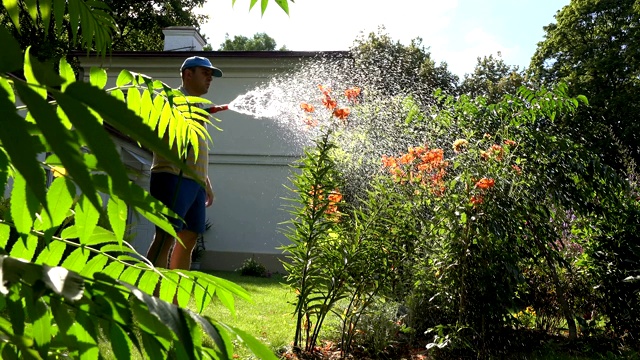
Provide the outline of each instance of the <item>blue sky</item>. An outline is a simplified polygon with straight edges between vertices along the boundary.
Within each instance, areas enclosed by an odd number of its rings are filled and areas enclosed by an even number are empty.
[[[210,16],[209,22],[203,25],[201,31],[213,48],[217,49],[224,40],[227,32],[231,38],[237,35],[252,37],[255,33],[264,32],[276,40],[278,46],[286,45],[289,50],[308,51],[348,50],[359,35],[377,31],[380,26],[384,26],[384,32],[394,40],[407,44],[414,38],[420,37],[436,62],[447,62],[451,71],[461,76],[472,71],[479,56],[496,55],[499,51],[506,64],[527,67],[539,41],[543,40],[543,26],[553,22],[555,13],[563,7],[569,4],[571,0],[298,0],[290,5],[289,17],[271,0],[264,16],[260,16],[259,1],[255,8],[249,11],[250,0],[237,0],[233,8],[230,0],[209,0],[202,10]]]

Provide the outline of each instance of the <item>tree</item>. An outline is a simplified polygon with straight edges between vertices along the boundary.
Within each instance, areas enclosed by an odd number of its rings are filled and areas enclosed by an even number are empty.
[[[224,51],[275,51],[277,45],[276,41],[265,33],[256,33],[251,39],[241,35],[237,35],[232,39],[229,38],[229,34],[226,34],[224,43],[220,44],[219,50]],[[285,51],[287,50],[286,46],[282,46],[278,51]]]
[[[629,157],[638,163],[640,159],[640,49],[640,8],[635,0],[573,0],[555,15],[556,22],[545,27],[545,39],[539,43],[531,62],[530,69],[536,79],[546,84],[564,81],[568,83],[571,94],[586,94],[591,106],[581,111],[574,117],[563,119],[567,132],[572,133],[575,139],[583,138],[587,145],[600,149],[607,162],[619,169],[628,166],[624,158]]]
[[[480,96],[486,97],[489,103],[495,103],[499,101],[503,95],[508,94],[515,95],[519,87],[523,85],[525,81],[523,75],[519,70],[517,66],[509,66],[500,58],[498,53],[498,58],[494,58],[492,54],[488,57],[477,58],[477,63],[473,73],[469,74],[465,74],[464,79],[460,87],[461,93],[467,94],[473,98]]]
[[[206,0],[146,0],[142,1],[130,0],[125,1],[119,0],[104,0],[105,4],[111,8],[111,14],[119,27],[113,37],[112,49],[122,51],[163,51],[163,38],[162,29],[169,26],[192,26],[198,29],[208,19],[208,15],[194,14],[194,9],[202,7]]]
[[[388,35],[384,33],[385,28],[380,28],[377,34],[372,32],[366,37],[362,36],[354,41],[351,52],[357,67],[364,69],[367,74],[378,74],[372,78],[373,87],[390,96],[412,93],[428,103],[432,103],[433,93],[436,89],[441,89],[444,94],[456,94],[458,77],[450,72],[445,62],[438,64],[432,59],[428,49],[423,46],[420,38],[413,39],[408,46],[392,40]]]

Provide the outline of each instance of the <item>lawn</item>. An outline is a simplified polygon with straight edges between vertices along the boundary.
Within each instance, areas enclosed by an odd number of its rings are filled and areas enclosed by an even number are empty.
[[[236,272],[212,272],[213,275],[232,281],[247,290],[250,294],[253,301],[252,303],[239,299],[235,302],[236,318],[219,302],[214,301],[205,311],[203,315],[209,316],[215,319],[245,331],[257,338],[276,352],[280,351],[291,345],[295,332],[295,320],[293,316],[294,306],[290,303],[295,300],[295,295],[284,282],[282,276],[277,274],[269,278],[262,278],[243,276]],[[241,347],[236,346],[235,353],[239,359],[252,359],[248,351]]]

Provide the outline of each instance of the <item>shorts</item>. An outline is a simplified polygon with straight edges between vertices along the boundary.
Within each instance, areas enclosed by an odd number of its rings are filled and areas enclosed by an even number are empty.
[[[199,183],[192,179],[182,177],[174,174],[161,172],[156,173],[152,172],[150,178],[150,194],[178,215],[182,219],[177,219],[169,217],[168,219],[173,225],[176,231],[189,230],[199,234],[204,233],[206,220],[206,191]]]

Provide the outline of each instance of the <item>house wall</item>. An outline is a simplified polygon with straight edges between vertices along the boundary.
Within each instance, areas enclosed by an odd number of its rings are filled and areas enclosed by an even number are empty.
[[[291,174],[290,164],[301,156],[302,148],[284,140],[282,132],[271,120],[261,120],[230,111],[215,114],[221,121],[218,125],[223,131],[209,129],[214,142],[209,153],[209,174],[216,197],[213,205],[207,209],[207,216],[213,227],[205,234],[206,252],[201,262],[201,269],[218,270],[234,270],[241,266],[244,260],[253,257],[272,271],[283,271],[280,261],[283,257],[278,247],[289,242],[281,232],[283,227],[281,223],[289,219],[282,198],[290,196],[284,186]],[[228,103],[267,80],[272,75],[290,69],[301,60],[310,59],[317,53],[285,52],[193,52],[165,53],[114,53],[106,59],[96,57],[80,59],[86,73],[91,66],[101,66],[107,68],[109,76],[108,86],[113,86],[121,69],[143,73],[174,87],[180,86],[179,67],[185,58],[193,55],[206,56],[225,73],[223,78],[214,78],[209,93],[203,96],[218,104]],[[138,232],[133,244],[143,255],[150,244],[149,224],[145,219],[137,219]],[[148,181],[138,180],[140,185],[148,187]]]

